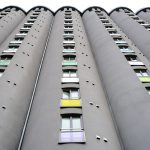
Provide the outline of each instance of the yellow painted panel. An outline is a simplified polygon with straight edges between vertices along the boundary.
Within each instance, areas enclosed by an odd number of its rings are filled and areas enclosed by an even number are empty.
[[[81,107],[81,101],[79,100],[73,100],[69,99],[65,100],[67,99],[62,99],[61,102],[61,107]]]

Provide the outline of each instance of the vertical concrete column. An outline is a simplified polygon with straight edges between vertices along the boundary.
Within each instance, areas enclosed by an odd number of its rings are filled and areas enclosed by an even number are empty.
[[[53,16],[50,11],[41,11],[38,17],[30,29],[28,33],[22,42],[19,48],[16,53],[13,57],[9,65],[0,79],[0,94],[1,96],[0,103],[0,149],[5,150],[17,150],[18,146],[24,125],[31,98],[38,72],[41,60],[47,39],[51,23]]]
[[[83,20],[86,30],[93,52],[100,75],[108,96],[109,101],[117,124],[123,145],[125,150],[140,150],[144,148],[145,150],[149,150],[150,145],[149,138],[150,131],[149,133],[150,119],[149,115],[150,111],[150,106],[149,95],[137,77],[129,64],[118,48],[97,16],[95,12],[91,11],[91,12],[88,11],[83,14]],[[124,21],[128,20],[127,17]]]

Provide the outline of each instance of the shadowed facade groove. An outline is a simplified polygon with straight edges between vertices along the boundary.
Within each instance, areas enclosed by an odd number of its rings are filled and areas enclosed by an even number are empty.
[[[150,47],[150,8],[143,8],[135,14],[131,9],[124,7],[120,7],[116,8],[109,13],[105,9],[96,6],[90,7],[82,12],[71,6],[66,6],[59,8],[55,13],[45,6],[37,6],[32,8],[27,12],[20,8],[15,6],[8,6],[0,10],[0,112],[0,150],[45,150],[49,149],[60,150],[89,150],[93,149],[110,150],[149,150],[150,144],[149,136],[150,134]]]

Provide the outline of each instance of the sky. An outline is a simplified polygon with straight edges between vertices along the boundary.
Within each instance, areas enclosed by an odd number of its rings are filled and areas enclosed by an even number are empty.
[[[83,11],[87,8],[91,6],[98,6],[103,8],[108,12],[109,12],[113,9],[117,7],[118,7],[122,6],[127,7],[131,9],[135,12],[136,12],[142,8],[149,7],[150,7],[150,0],[0,0],[0,6],[1,8],[12,5],[18,6],[27,11],[33,7],[36,6],[40,5],[45,6],[49,8],[53,11],[55,12],[58,9],[63,6],[72,6],[77,8],[78,10]]]

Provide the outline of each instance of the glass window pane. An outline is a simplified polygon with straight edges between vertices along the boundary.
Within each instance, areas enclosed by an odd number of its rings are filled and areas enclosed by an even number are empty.
[[[70,60],[75,60],[75,58],[74,57],[70,57]]]
[[[75,117],[77,118],[72,118],[72,128],[75,129],[81,129],[81,122],[80,118],[79,118]]]
[[[67,118],[62,118],[62,129],[70,129],[70,118],[69,118],[65,117]]]
[[[78,99],[79,97],[79,95],[78,90],[73,90],[72,88],[70,95],[72,99]]]
[[[72,71],[70,75],[72,77],[77,77],[76,71]]]
[[[67,71],[63,71],[63,77],[69,77],[69,72]]]
[[[62,98],[65,99],[69,99],[70,94],[69,91],[63,91],[63,95]]]
[[[142,76],[141,73],[137,73],[135,74],[139,77]]]
[[[148,76],[148,75],[145,71],[144,73],[143,71],[142,76]]]

